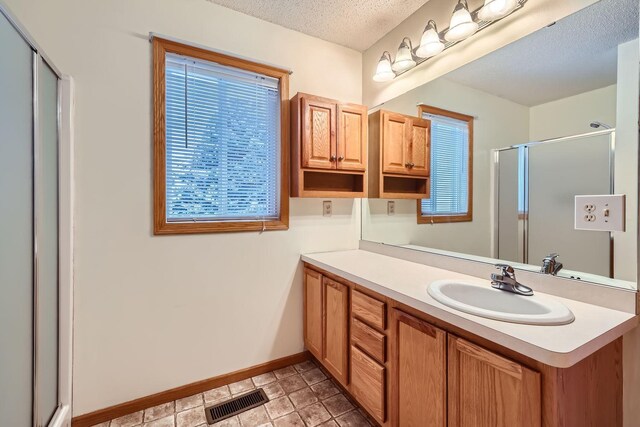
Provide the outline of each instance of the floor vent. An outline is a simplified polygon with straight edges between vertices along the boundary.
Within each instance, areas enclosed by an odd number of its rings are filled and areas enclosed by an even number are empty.
[[[205,409],[208,424],[213,424],[248,410],[267,403],[269,400],[262,388],[253,391],[216,405],[209,407]]]

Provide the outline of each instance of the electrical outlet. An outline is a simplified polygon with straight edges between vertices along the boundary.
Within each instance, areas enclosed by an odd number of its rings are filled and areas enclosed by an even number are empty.
[[[323,201],[323,216],[327,217],[331,217],[332,215],[332,201],[328,200],[330,201]]]
[[[388,201],[387,206],[387,212],[389,216],[394,215],[395,215],[395,201]]]
[[[575,230],[581,230],[604,231],[625,231],[625,195],[575,195]]]

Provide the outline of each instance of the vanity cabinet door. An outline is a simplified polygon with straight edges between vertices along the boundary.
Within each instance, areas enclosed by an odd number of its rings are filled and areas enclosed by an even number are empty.
[[[302,133],[302,168],[336,169],[336,113],[337,107],[335,103],[330,102],[310,96],[305,96],[302,100],[302,105],[301,120],[303,128]]]
[[[332,280],[323,276],[324,290],[324,318],[325,342],[324,352],[322,360],[325,367],[345,386],[348,384],[348,320],[349,288],[345,285]]]
[[[407,166],[408,162],[406,157],[412,131],[411,124],[411,119],[401,114],[396,114],[384,111],[382,114],[382,137],[383,153],[382,170],[384,173],[401,174],[407,174],[408,170]]]
[[[430,324],[398,310],[393,309],[392,313],[393,343],[391,347],[391,364],[392,368],[391,381],[392,405],[391,412],[392,426],[411,427],[446,427],[446,403],[447,399],[446,380],[446,332]]]
[[[408,147],[407,153],[408,173],[412,175],[421,176],[429,176],[430,172],[430,141],[431,121],[426,119],[413,118],[411,125],[412,135]]]
[[[450,427],[510,427],[514,426],[525,427],[539,427],[541,423],[541,393],[540,374],[519,364],[459,338],[449,335],[448,356],[448,402]]]
[[[366,170],[368,135],[367,137],[368,123],[367,108],[363,106],[350,104],[338,106],[337,124],[338,122],[337,141],[337,169],[362,171]]]
[[[322,274],[310,269],[306,268],[304,270],[304,340],[305,346],[317,359],[322,360],[323,350],[323,293]]]

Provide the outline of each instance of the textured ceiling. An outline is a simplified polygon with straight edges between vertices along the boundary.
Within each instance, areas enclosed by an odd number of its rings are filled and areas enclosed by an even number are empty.
[[[447,79],[505,98],[526,106],[533,106],[614,84],[617,78],[617,45],[638,37],[638,0],[602,0],[595,4],[563,19],[552,26],[543,29],[447,74]]]
[[[367,49],[427,2],[427,0],[207,0],[213,3],[316,37],[361,51]]]

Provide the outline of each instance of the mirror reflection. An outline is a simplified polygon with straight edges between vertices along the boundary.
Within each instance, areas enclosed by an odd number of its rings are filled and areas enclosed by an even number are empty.
[[[374,177],[369,199],[364,199],[362,239],[492,262],[498,259],[534,271],[608,285],[635,288],[637,251],[638,65],[638,1],[627,0],[603,0],[526,37],[370,110],[370,131],[370,152],[380,149],[374,145],[406,135],[407,120],[413,124],[411,153],[400,153],[383,146],[379,182]],[[393,167],[413,171],[415,186],[394,178]],[[428,166],[410,159],[418,159],[420,150],[428,151]],[[425,120],[430,127],[425,148],[421,138]],[[420,183],[426,173],[428,177],[426,187]]]

